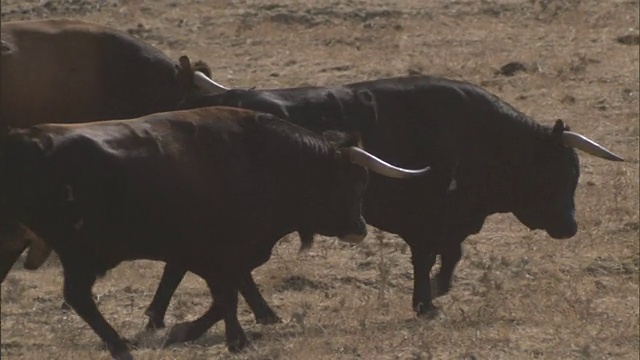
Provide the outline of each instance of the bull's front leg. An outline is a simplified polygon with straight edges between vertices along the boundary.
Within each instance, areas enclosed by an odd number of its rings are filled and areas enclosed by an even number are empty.
[[[251,274],[250,274],[241,283],[239,290],[250,308],[254,314],[257,323],[265,325],[268,324],[274,324],[282,321],[281,320],[268,304],[261,294]]]
[[[430,279],[430,272],[435,262],[435,255],[430,249],[422,248],[419,243],[411,247],[412,255],[412,261],[414,276],[414,284],[412,302],[414,311],[416,311],[417,315],[430,318],[435,316],[437,311],[432,301]]]
[[[92,271],[91,266],[86,264],[83,265],[79,264],[72,265],[62,259],[64,271],[64,296],[66,303],[70,305],[75,311],[94,331],[102,340],[106,345],[113,358],[119,360],[132,360],[133,358],[124,339],[120,337],[111,325],[107,322],[99,311],[93,298],[91,292],[92,287],[96,279],[96,273]]]

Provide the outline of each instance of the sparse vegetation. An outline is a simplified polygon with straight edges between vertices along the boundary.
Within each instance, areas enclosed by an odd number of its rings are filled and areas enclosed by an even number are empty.
[[[371,229],[369,238],[357,247],[321,238],[308,253],[298,254],[299,243],[293,235],[278,243],[271,261],[254,272],[265,297],[285,321],[275,325],[256,325],[251,313],[242,301],[239,316],[252,345],[240,354],[229,354],[224,345],[224,327],[219,323],[196,342],[162,349],[166,330],[146,332],[144,311],[161,276],[162,264],[145,261],[124,263],[98,282],[93,291],[106,318],[123,334],[139,344],[133,354],[139,359],[545,359],[637,359],[640,348],[639,303],[639,180],[638,165],[640,68],[637,42],[640,4],[637,0],[608,2],[589,0],[524,0],[465,2],[405,0],[280,1],[119,0],[97,1],[37,0],[2,0],[2,21],[68,16],[102,23],[129,31],[155,45],[177,59],[182,54],[207,61],[217,82],[236,87],[280,87],[310,84],[326,85],[412,73],[434,74],[478,83],[546,125],[561,117],[575,130],[589,135],[625,158],[628,163],[611,163],[581,154],[582,174],[576,196],[579,234],[570,240],[552,240],[544,232],[530,232],[510,215],[491,216],[481,233],[467,239],[451,292],[435,301],[441,313],[433,320],[416,319],[411,309],[412,272],[407,247],[398,237]],[[31,273],[17,266],[1,286],[1,357],[8,359],[109,359],[96,334],[72,311],[60,310],[62,281],[59,263],[54,259],[43,269]],[[203,281],[189,274],[173,299],[167,315],[167,326],[199,316],[208,307],[209,295]],[[507,77],[495,71],[512,61],[525,64],[528,71],[518,71]]]

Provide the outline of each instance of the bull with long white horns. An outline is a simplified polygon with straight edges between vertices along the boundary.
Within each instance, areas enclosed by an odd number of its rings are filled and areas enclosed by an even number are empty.
[[[365,150],[404,167],[414,168],[430,165],[433,173],[417,181],[398,183],[372,173],[365,195],[363,210],[368,223],[380,229],[400,235],[411,248],[414,273],[413,307],[420,316],[431,316],[436,313],[432,298],[449,292],[454,268],[462,256],[461,244],[468,236],[479,232],[488,216],[495,213],[513,213],[527,228],[544,230],[553,238],[564,239],[576,235],[574,195],[580,172],[576,149],[610,161],[622,161],[621,157],[583,135],[572,131],[560,119],[552,126],[541,125],[482,88],[469,83],[427,76],[382,79],[344,85],[341,89],[370,94],[376,107],[375,121],[352,126],[359,129]],[[198,98],[194,106],[223,104],[277,113],[292,122],[311,128],[318,126],[313,121],[357,101],[357,97],[336,99],[326,87],[234,90]],[[171,296],[185,273],[179,269],[167,267],[156,295],[146,313],[150,318],[149,327],[160,327]],[[260,323],[276,322],[277,317],[260,296],[253,281],[249,277],[240,290]],[[442,265],[432,287],[429,274],[439,254]],[[312,244],[313,232],[303,231],[300,235],[304,248]]]

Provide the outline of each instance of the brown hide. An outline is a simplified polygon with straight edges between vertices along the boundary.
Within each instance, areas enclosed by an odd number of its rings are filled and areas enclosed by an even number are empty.
[[[1,89],[0,124],[4,127],[25,127],[41,123],[69,123],[93,120],[128,118],[171,109],[184,97],[185,92],[176,79],[176,63],[152,46],[119,31],[105,26],[73,20],[60,19],[52,20],[2,23]]]

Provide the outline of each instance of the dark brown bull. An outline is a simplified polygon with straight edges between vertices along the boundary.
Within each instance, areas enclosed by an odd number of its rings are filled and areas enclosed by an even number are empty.
[[[147,259],[164,261],[199,275],[207,282],[214,302],[208,311],[195,321],[179,324],[170,331],[168,343],[197,339],[218,320],[225,320],[227,345],[232,351],[242,348],[247,341],[237,318],[237,292],[254,269],[269,259],[273,245],[285,234],[302,229],[330,236],[339,236],[348,241],[361,241],[367,233],[361,214],[361,198],[366,182],[366,168],[387,176],[398,178],[419,176],[429,170],[412,171],[394,167],[353,146],[355,141],[335,132],[320,136],[270,115],[232,108],[210,107],[186,111],[161,113],[124,121],[119,120],[70,125],[50,124],[10,131],[0,150],[0,220],[5,224],[25,224],[58,253],[64,272],[64,295],[67,302],[107,345],[114,359],[132,359],[125,343],[99,312],[91,295],[91,289],[97,277],[126,260]],[[1,252],[22,252],[0,242]]]
[[[374,95],[377,112],[376,122],[356,123],[346,116],[343,120],[361,131],[365,150],[406,167],[432,166],[432,175],[401,185],[373,174],[366,191],[363,210],[368,223],[383,230],[400,235],[411,248],[414,273],[413,306],[418,315],[435,315],[429,274],[437,255],[441,255],[442,266],[435,279],[434,294],[446,294],[450,288],[454,269],[461,257],[461,245],[468,235],[480,232],[487,215],[512,212],[529,229],[543,229],[553,238],[569,238],[576,234],[574,194],[579,175],[579,162],[574,148],[608,160],[619,161],[623,159],[583,136],[570,131],[560,120],[552,127],[539,124],[493,95],[472,84],[427,76],[384,79],[351,84],[337,90],[313,87],[263,90],[232,90],[222,94],[197,97],[184,106],[198,106],[222,104],[272,112],[302,126],[314,129],[326,126],[325,116],[349,107],[352,103],[348,97],[334,95],[342,91],[368,91]],[[162,327],[164,315],[172,295],[184,275],[184,271],[168,265],[152,302],[146,312],[150,319],[148,327]],[[263,323],[277,321],[277,317],[255,288],[246,292],[245,299],[254,312],[257,321]],[[310,246],[314,233],[304,230],[299,233],[304,247]]]

